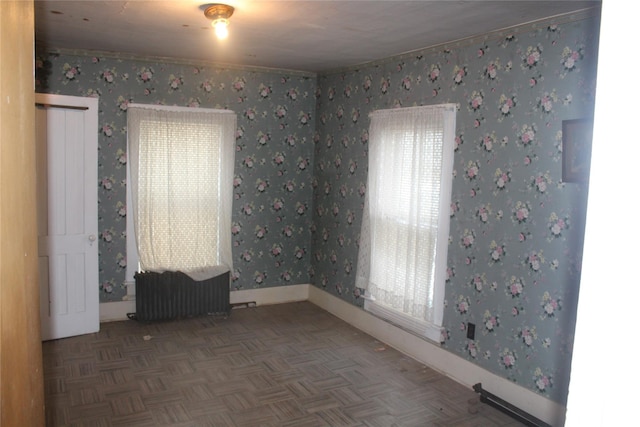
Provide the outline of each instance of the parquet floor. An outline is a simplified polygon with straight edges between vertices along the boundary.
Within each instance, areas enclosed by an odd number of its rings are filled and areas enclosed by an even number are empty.
[[[143,323],[132,320],[102,324],[98,333],[43,343],[46,415],[47,426],[215,426],[219,427],[356,426],[520,426],[512,418],[478,401],[473,391],[409,358],[308,302],[303,302],[233,310],[229,318],[204,317],[169,322]]]

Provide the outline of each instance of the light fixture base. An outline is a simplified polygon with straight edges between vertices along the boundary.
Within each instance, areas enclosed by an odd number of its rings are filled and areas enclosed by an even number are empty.
[[[204,16],[211,20],[224,19],[228,19],[232,16],[235,9],[231,6],[224,4],[209,4],[205,5]]]

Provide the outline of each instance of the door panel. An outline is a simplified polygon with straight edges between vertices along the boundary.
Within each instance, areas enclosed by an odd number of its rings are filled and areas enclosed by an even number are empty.
[[[41,289],[41,319],[43,340],[54,339],[94,332],[99,330],[97,212],[97,99],[52,95],[36,94],[36,102],[44,105],[36,106],[36,138],[37,142],[39,266]]]

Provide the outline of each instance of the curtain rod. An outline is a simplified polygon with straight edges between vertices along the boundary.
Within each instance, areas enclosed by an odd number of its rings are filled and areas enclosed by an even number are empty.
[[[37,101],[34,105],[39,106],[46,108],[61,108],[77,110],[87,110],[90,108],[86,106],[71,106],[67,105],[57,104],[39,103]]]
[[[457,111],[457,103],[444,103],[443,104],[423,105],[418,106],[402,107],[395,107],[384,109],[375,110],[369,113],[369,118],[375,115],[390,114],[400,112],[425,110],[432,110]]]
[[[235,114],[234,110],[226,109],[216,109],[201,107],[191,107],[171,105],[155,104],[149,104],[131,103],[127,106],[128,110],[130,108],[146,109],[163,111],[176,112],[193,112],[210,113],[214,113]]]

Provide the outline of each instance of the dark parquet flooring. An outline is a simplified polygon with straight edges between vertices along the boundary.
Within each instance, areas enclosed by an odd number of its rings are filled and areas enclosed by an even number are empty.
[[[43,343],[46,415],[47,426],[140,426],[298,427],[415,426],[520,426],[514,419],[479,401],[474,392],[382,343],[308,302],[235,309],[228,318],[204,317],[167,322],[144,323],[131,320],[102,324],[98,333]]]

